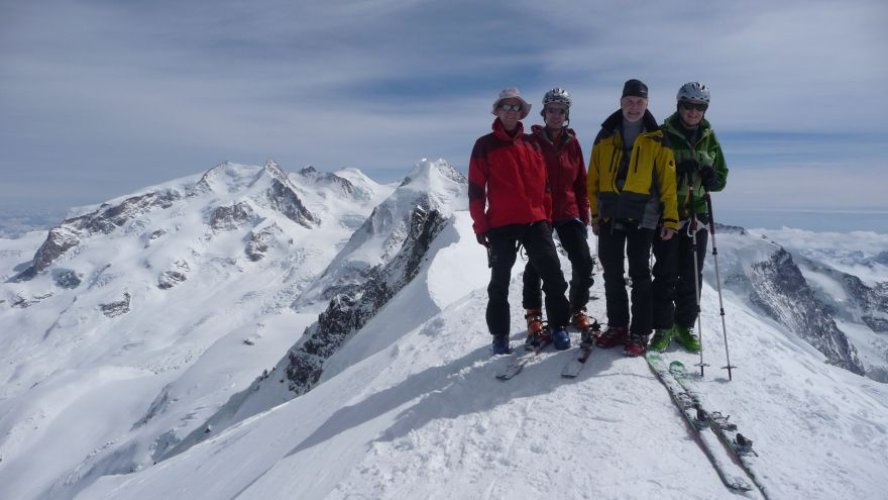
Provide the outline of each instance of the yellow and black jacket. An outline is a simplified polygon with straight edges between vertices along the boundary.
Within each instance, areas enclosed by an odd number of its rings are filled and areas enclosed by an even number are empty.
[[[664,226],[674,230],[678,230],[678,219],[676,197],[675,165],[672,151],[664,142],[664,136],[651,113],[647,110],[643,119],[644,130],[636,139],[627,162],[625,158],[621,131],[623,118],[622,113],[620,109],[605,120],[593,146],[587,178],[588,192],[592,222],[599,225],[603,220],[631,221],[643,228],[655,229],[661,221]],[[620,170],[624,170],[625,180],[622,184],[622,188],[618,188],[618,178],[623,178]]]

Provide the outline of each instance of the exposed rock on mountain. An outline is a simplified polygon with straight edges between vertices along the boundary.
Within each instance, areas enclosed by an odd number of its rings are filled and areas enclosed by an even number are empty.
[[[156,209],[166,209],[172,206],[175,201],[183,198],[180,192],[172,190],[162,190],[128,198],[117,204],[112,205],[104,204],[92,213],[66,220],[50,231],[46,240],[34,256],[31,266],[12,280],[19,281],[32,279],[36,274],[44,270],[58,258],[72,248],[80,244],[82,238],[98,234],[108,234],[140,215]]]
[[[130,311],[130,306],[131,296],[129,292],[125,292],[122,300],[104,304],[100,304],[100,308],[105,316],[111,318],[125,314]]]
[[[329,265],[320,278],[290,306],[298,308],[324,300],[327,305],[316,322],[307,328],[300,339],[274,367],[258,376],[250,387],[235,395],[208,421],[162,455],[155,455],[155,459],[164,459],[181,452],[206,438],[205,428],[220,430],[235,422],[265,409],[271,400],[276,404],[310,391],[323,375],[325,362],[371,319],[401,290],[414,279],[430,257],[428,252],[433,242],[453,220],[453,210],[466,207],[467,180],[444,160],[430,161],[423,160],[387,199],[374,208],[373,212]]]
[[[253,212],[252,208],[245,202],[240,202],[232,206],[219,206],[212,210],[209,221],[210,226],[214,229],[221,230],[231,230],[235,229],[250,219]]]
[[[442,231],[449,220],[436,210],[428,211],[418,206],[409,216],[409,232],[400,251],[386,265],[373,268],[363,274],[365,282],[337,288],[338,292],[330,301],[328,308],[320,317],[317,324],[305,332],[305,342],[289,354],[289,365],[285,368],[290,389],[297,395],[308,391],[319,380],[323,370],[323,362],[340,348],[349,336],[361,328],[381,308],[416,275],[432,241]]]
[[[829,362],[860,375],[865,373],[854,347],[850,343],[844,333],[839,330],[828,309],[817,300],[814,293],[793,261],[791,254],[781,247],[766,261],[753,264],[751,273],[753,290],[751,297],[752,302],[803,338],[825,355]]]
[[[69,269],[59,268],[53,270],[52,275],[54,283],[61,288],[70,289],[77,288],[81,283],[81,278],[76,271],[71,270]]]
[[[324,360],[330,356],[416,275],[431,243],[449,222],[454,202],[466,192],[466,178],[444,161],[423,161],[409,174],[390,198],[375,208],[363,226],[357,230],[343,250],[333,261],[317,284],[302,297],[300,301],[319,296],[330,301],[317,323],[306,331],[300,344],[290,351],[285,371],[290,389],[297,395],[309,390],[319,379],[322,373]]]

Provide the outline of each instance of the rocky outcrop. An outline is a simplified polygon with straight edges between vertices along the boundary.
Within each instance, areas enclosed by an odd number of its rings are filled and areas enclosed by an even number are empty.
[[[58,268],[60,269],[54,269],[52,273],[53,282],[61,288],[68,289],[72,289],[76,288],[81,284],[82,280],[78,273],[70,269]]]
[[[319,217],[309,211],[298,194],[295,188],[284,171],[273,161],[268,161],[263,170],[254,182],[258,182],[266,176],[270,181],[270,185],[266,191],[263,203],[267,203],[269,207],[285,216],[289,219],[307,228],[312,228],[321,223]]]
[[[888,283],[882,282],[871,287],[855,276],[843,273],[842,283],[846,292],[861,312],[861,320],[875,332],[880,333],[888,333]]]
[[[130,312],[131,296],[130,292],[125,292],[122,300],[112,302],[105,304],[100,304],[100,309],[105,316],[111,318],[119,316]]]
[[[158,278],[158,288],[163,289],[169,289],[187,280],[187,272],[190,271],[190,267],[186,261],[178,261],[173,264],[173,268],[163,272]]]
[[[253,212],[252,208],[245,202],[240,202],[231,206],[222,206],[214,208],[209,217],[209,225],[216,230],[232,230],[236,229],[251,219]]]
[[[866,325],[876,333],[888,333],[888,282],[876,283],[870,286],[856,276],[841,271],[810,258],[802,257],[799,260],[802,265],[812,271],[826,276],[838,284],[846,294],[848,301],[829,311],[837,317]],[[860,262],[864,265],[871,264],[867,260],[862,258]],[[881,254],[874,259],[879,260]]]
[[[268,200],[272,208],[286,216],[289,219],[307,228],[313,227],[320,223],[320,219],[309,211],[295,191],[286,184],[276,179],[273,182],[267,193]]]
[[[817,299],[813,291],[792,259],[792,255],[783,248],[779,248],[769,260],[753,264],[751,274],[752,290],[750,300],[770,316],[790,329],[824,354],[829,362],[859,375],[864,375],[864,369],[859,359],[855,348],[850,343],[844,333],[839,330],[828,308]]]
[[[128,198],[115,205],[104,204],[97,210],[88,214],[68,219],[50,231],[46,239],[36,253],[30,266],[24,271],[12,279],[12,281],[27,281],[46,269],[62,255],[72,248],[80,244],[82,238],[96,234],[108,234],[140,215],[157,208],[164,209],[169,208],[174,202],[183,196],[175,190],[162,190]]]
[[[321,314],[317,323],[305,331],[302,344],[288,353],[289,362],[285,369],[289,389],[297,395],[307,392],[315,385],[322,375],[324,361],[337,351],[351,335],[362,328],[392,297],[412,280],[420,270],[432,242],[441,232],[449,221],[437,210],[427,210],[428,203],[422,203],[427,206],[417,206],[408,218],[409,233],[400,250],[388,264],[375,267],[366,272],[362,283],[338,288],[338,292],[331,300],[325,312]]]
[[[32,306],[39,303],[45,299],[50,298],[53,294],[51,293],[41,295],[37,296],[33,296],[31,299],[27,299],[17,294],[10,302],[10,304],[12,307],[24,309]]]
[[[251,231],[245,250],[246,254],[251,261],[256,262],[264,258],[271,244],[276,241],[283,232],[275,223],[269,226],[258,230]]]

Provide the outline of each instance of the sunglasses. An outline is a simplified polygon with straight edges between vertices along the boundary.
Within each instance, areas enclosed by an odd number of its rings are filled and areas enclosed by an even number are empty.
[[[694,103],[686,101],[682,101],[680,104],[681,107],[686,110],[695,110],[699,111],[704,112],[708,109],[708,104],[704,103]]]
[[[503,111],[520,111],[521,109],[521,104],[512,104],[504,103],[499,106]]]
[[[545,109],[546,113],[555,114],[566,115],[567,111],[568,110],[561,108],[549,107]]]

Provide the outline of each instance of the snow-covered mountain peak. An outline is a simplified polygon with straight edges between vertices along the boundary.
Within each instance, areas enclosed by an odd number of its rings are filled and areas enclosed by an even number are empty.
[[[490,356],[485,321],[485,262],[472,233],[468,214],[461,210],[435,243],[419,274],[367,323],[353,322],[363,310],[361,297],[342,294],[307,334],[309,339],[241,395],[252,403],[241,407],[231,400],[219,411],[235,417],[211,422],[193,432],[204,442],[134,474],[105,475],[84,491],[83,499],[178,497],[249,498],[667,498],[882,498],[888,438],[888,390],[885,386],[823,363],[823,357],[786,329],[727,294],[734,378],[730,383],[719,368],[727,347],[722,341],[715,289],[704,285],[702,306],[707,358],[713,365],[704,377],[687,380],[719,416],[753,440],[755,476],[765,489],[740,495],[727,489],[712,464],[725,467],[678,411],[642,359],[625,357],[619,349],[596,349],[579,377],[568,382],[558,372],[577,352],[544,351],[527,364],[520,376],[504,384],[493,377],[514,358]],[[730,247],[764,242],[759,254],[778,255],[780,250],[754,234],[727,231],[720,233],[723,265],[739,254]],[[299,397],[277,398],[288,384],[312,376],[311,361],[328,360],[322,380]],[[513,344],[523,337],[520,269],[509,287]],[[699,357],[672,347],[663,356],[691,367]],[[449,288],[454,299],[435,308],[432,288]],[[603,317],[604,300],[590,303],[590,313]],[[332,328],[339,322],[352,326],[345,339]],[[380,282],[368,279],[363,288],[370,294]],[[602,280],[597,280],[592,294],[603,295]],[[457,277],[457,262],[470,269]]]
[[[491,357],[485,320],[487,261],[472,232],[464,178],[445,163],[422,160],[399,185],[377,185],[352,168],[325,175],[312,168],[288,174],[280,167],[222,164],[208,172],[126,195],[56,228],[57,246],[71,245],[28,280],[0,284],[0,498],[154,499],[159,498],[731,498],[708,456],[642,359],[625,357],[620,349],[596,349],[578,378],[568,381],[558,374],[577,352],[547,350],[534,357],[518,378],[505,383],[493,378],[513,357]],[[718,245],[725,304],[716,292],[712,257],[708,257],[701,290],[702,333],[710,366],[705,377],[692,380],[712,407],[754,440],[759,477],[771,498],[881,498],[888,469],[888,386],[830,365],[857,368],[842,331],[855,343],[887,325],[888,285],[867,286],[814,259],[835,244],[827,237],[800,245],[824,250],[805,258],[771,235],[719,226]],[[520,260],[513,269],[510,293],[513,347],[524,339]],[[275,185],[301,202],[318,223],[301,225],[273,203]],[[849,251],[847,263],[878,262],[888,238],[873,236],[858,254]],[[19,263],[32,253],[37,240],[29,247],[0,248],[0,262]],[[703,359],[672,346],[664,355],[690,366]],[[720,369],[726,352],[729,338],[735,378],[729,383]],[[863,364],[870,376],[880,348],[876,341]],[[606,317],[604,299],[588,302],[590,315]],[[604,297],[603,281],[597,273],[592,296]]]
[[[367,181],[359,201],[332,184],[291,176],[273,162],[260,166],[224,162],[199,175],[168,182],[108,202],[54,227],[29,262],[18,264],[15,279],[0,285],[0,353],[18,352],[0,365],[0,435],[15,435],[15,440],[0,439],[0,474],[9,457],[33,448],[69,447],[70,454],[38,471],[30,467],[29,478],[70,472],[75,476],[113,470],[118,466],[92,462],[73,468],[94,450],[89,436],[120,436],[132,432],[141,436],[132,439],[160,449],[182,428],[186,432],[231,395],[231,387],[243,387],[256,376],[256,366],[272,366],[316,316],[318,311],[291,309],[291,304],[328,264],[374,207],[394,189]],[[124,417],[107,420],[97,408],[95,434],[84,432],[83,446],[68,440],[57,441],[45,430],[56,418],[44,411],[59,392],[85,393],[106,383],[125,385],[134,379],[138,387],[108,413]],[[150,459],[151,453],[139,444],[116,455],[126,469]],[[39,481],[24,479],[17,495],[0,494],[4,498],[30,498]],[[191,400],[196,390],[202,403]],[[44,391],[30,391],[39,384]]]
[[[302,300],[316,300],[318,293],[326,299],[331,297],[328,292],[321,291],[336,289],[345,284],[359,282],[365,278],[364,273],[376,266],[385,265],[400,250],[405,241],[421,221],[433,214],[436,219],[447,220],[455,210],[467,208],[466,179],[443,160],[433,162],[423,159],[416,165],[411,173],[394,191],[388,198],[374,208],[370,216],[354,234],[324,274],[324,278],[315,284],[313,294],[306,295]]]
[[[296,176],[303,181],[320,187],[324,187],[334,191],[339,195],[358,201],[365,202],[371,200],[379,189],[380,185],[366,176],[358,169],[341,170],[333,173],[327,172],[320,172],[312,166],[308,166],[299,171]]]
[[[404,179],[401,184],[401,187],[410,187],[410,189],[433,192],[447,190],[460,187],[467,182],[465,176],[455,169],[445,159],[439,159],[433,161],[423,158],[415,165],[413,169]]]
[[[260,167],[249,165],[245,165],[228,162],[223,162],[205,172],[197,183],[193,186],[192,191],[196,193],[208,192],[223,193],[235,193],[241,191],[254,182],[256,177],[260,170]]]

